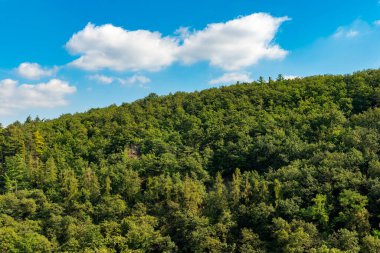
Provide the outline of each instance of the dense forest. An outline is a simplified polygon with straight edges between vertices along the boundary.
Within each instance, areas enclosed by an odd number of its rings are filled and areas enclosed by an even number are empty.
[[[369,70],[347,75],[325,75],[285,80],[280,74],[276,80],[270,79],[189,93],[180,92],[164,96],[153,94],[135,102],[61,117],[53,120],[27,119],[24,123],[16,122],[0,129],[0,252],[258,252],[298,252],[331,253],[380,252],[380,70]]]

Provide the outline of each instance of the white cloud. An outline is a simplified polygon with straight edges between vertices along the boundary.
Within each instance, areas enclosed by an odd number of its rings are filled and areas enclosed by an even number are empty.
[[[181,27],[177,29],[174,34],[178,36],[180,40],[183,40],[189,37],[191,34],[189,27]]]
[[[348,38],[352,38],[357,36],[358,34],[359,36],[359,31],[354,30],[351,30],[347,31],[346,35]]]
[[[118,82],[122,85],[131,85],[138,84],[141,86],[142,86],[147,83],[151,82],[151,80],[147,77],[143,75],[139,74],[135,74],[130,77],[126,78],[124,78],[108,76],[100,74],[95,74],[97,75],[90,75],[89,78],[103,84],[110,84],[114,82]]]
[[[229,72],[231,73],[225,73],[220,77],[212,80],[208,83],[213,85],[216,84],[228,84],[240,82],[251,82],[252,80],[249,74],[245,73],[233,72]]]
[[[34,80],[39,79],[43,77],[51,76],[55,74],[58,68],[57,67],[49,68],[44,68],[42,67],[37,63],[23,62],[25,63],[22,63],[18,66],[17,71],[19,75],[25,78]]]
[[[70,86],[67,82],[57,79],[52,79],[46,83],[30,84],[23,84],[19,85],[18,81],[10,79],[0,80],[0,115],[9,115],[18,110],[34,108],[53,108],[58,106],[62,106],[67,104],[65,97],[67,95],[75,92],[76,90],[75,86]]]
[[[114,78],[112,77],[107,76],[99,74],[95,74],[97,75],[93,75],[89,76],[90,79],[103,84],[111,84],[114,80]]]
[[[336,38],[353,38],[359,35],[359,31],[354,29],[348,29],[343,27],[339,27],[335,33],[334,33],[333,37]]]
[[[284,79],[289,80],[297,79],[298,78],[302,78],[300,76],[292,75],[284,75],[284,77],[283,75]]]
[[[284,21],[289,20],[287,17],[275,18],[268,14],[262,13],[257,13],[248,16],[242,17],[223,23],[210,24],[203,30],[195,32],[185,39],[181,48],[180,57],[186,63],[192,63],[198,61],[208,61],[211,65],[220,67],[226,70],[236,70],[256,64],[260,59],[282,59],[287,55],[287,51],[284,50],[278,45],[273,42],[274,38],[279,27]]]
[[[175,55],[177,51],[177,43],[172,37],[164,37],[158,32],[152,32],[145,30],[128,31],[120,27],[116,27],[110,24],[98,26],[89,23],[84,29],[73,35],[66,45],[69,52],[75,55],[80,55],[80,57],[72,62],[71,65],[77,67],[87,70],[97,70],[106,68],[118,71],[126,71],[124,70],[136,71],[144,69],[153,71],[158,70],[171,64],[175,59]]]
[[[282,59],[287,55],[287,51],[274,42],[275,36],[281,24],[290,18],[286,17],[277,18],[265,13],[257,13],[237,18],[224,23],[209,24],[204,30],[193,31],[182,27],[177,30],[174,35],[164,37],[158,32],[153,32],[146,30],[129,31],[111,24],[96,26],[90,23],[82,30],[73,35],[65,46],[72,55],[79,55],[79,58],[70,63],[70,65],[87,70],[109,69],[119,71],[136,71],[143,70],[154,71],[169,66],[175,62],[180,61],[186,64],[190,64],[201,61],[207,61],[211,66],[216,66],[228,71],[241,69],[255,64],[262,59]]]
[[[127,82],[131,84],[139,83],[143,84],[148,83],[151,81],[150,79],[142,75],[133,75],[133,76],[127,79]]]
[[[143,85],[150,82],[151,80],[147,77],[142,75],[136,74],[126,79],[118,78],[118,81],[123,85],[128,85],[139,84],[140,86],[144,86]]]
[[[364,21],[360,19],[355,19],[351,24],[344,26],[342,26],[338,27],[334,34],[333,33],[332,38],[337,39],[349,39],[366,36],[374,31],[374,26],[380,25],[380,20],[376,21],[375,21],[371,24]]]

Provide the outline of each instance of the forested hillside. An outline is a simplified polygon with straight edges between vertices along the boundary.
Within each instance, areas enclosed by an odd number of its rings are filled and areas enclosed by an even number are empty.
[[[151,95],[135,102],[73,115],[64,115],[54,120],[27,119],[24,124],[18,122],[0,129],[0,252],[269,252],[351,252],[380,252],[380,70],[370,70],[347,75],[333,76],[329,75],[285,80],[280,76],[275,80],[254,82],[190,93],[178,93],[166,96]]]

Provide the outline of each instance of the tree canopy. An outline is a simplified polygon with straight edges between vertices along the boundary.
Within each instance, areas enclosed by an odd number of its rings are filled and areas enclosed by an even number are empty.
[[[368,70],[346,75],[325,75],[287,80],[280,76],[275,80],[239,84],[190,93],[179,92],[165,96],[153,94],[134,102],[71,115],[67,114],[53,120],[27,119],[24,123],[16,122],[6,127],[0,127],[0,252],[177,252],[327,252],[380,252],[380,70]]]

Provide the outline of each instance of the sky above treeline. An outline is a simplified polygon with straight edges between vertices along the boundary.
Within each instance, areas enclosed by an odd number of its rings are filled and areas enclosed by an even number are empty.
[[[194,91],[241,82],[256,80],[260,77],[276,77],[279,73],[288,78],[320,74],[344,74],[363,69],[380,68],[380,0],[324,0],[318,1],[254,0],[162,1],[96,0],[89,1],[13,0],[0,0],[0,123],[6,125],[17,120],[22,122],[29,116],[50,119],[65,113],[81,112],[94,108],[134,101],[151,93],[162,95],[182,91]]]

